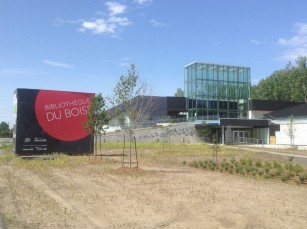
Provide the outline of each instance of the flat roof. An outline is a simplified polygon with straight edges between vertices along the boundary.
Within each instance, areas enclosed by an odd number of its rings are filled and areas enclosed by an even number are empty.
[[[250,68],[251,67],[243,66],[234,65],[220,64],[213,63],[203,62],[195,61],[191,63],[184,66],[185,67],[187,67],[194,64],[199,64],[197,63],[201,64],[216,65],[220,66],[233,67]]]
[[[246,127],[250,128],[259,127],[269,127],[270,123],[270,120],[264,119],[249,119],[231,118],[221,118],[221,119],[214,121],[212,119],[211,123],[210,121],[205,124],[195,123],[195,126],[216,126],[214,127],[221,126],[227,126]]]

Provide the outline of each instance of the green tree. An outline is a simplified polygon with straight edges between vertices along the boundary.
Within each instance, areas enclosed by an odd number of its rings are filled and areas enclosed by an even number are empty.
[[[251,98],[256,99],[269,100],[290,101],[294,101],[299,102],[303,101],[307,102],[307,57],[300,56],[296,60],[296,66],[292,66],[289,62],[283,70],[274,71],[268,78],[262,80],[256,85],[252,86],[251,93]]]
[[[217,135],[218,130],[215,128],[208,126],[206,126],[205,122],[203,122],[203,126],[200,128],[196,129],[198,136],[204,139],[204,141],[209,143],[212,142],[213,144],[214,138],[216,141],[216,138],[215,138]]]
[[[91,136],[95,138],[95,144],[94,153],[96,156],[97,152],[97,139],[99,134],[104,133],[104,126],[108,124],[109,122],[109,118],[105,109],[105,104],[106,106],[105,100],[101,94],[102,93],[100,93],[91,97],[91,102],[87,114],[88,120],[82,124],[85,130],[91,132]],[[91,143],[92,145],[92,140]]]
[[[183,89],[179,88],[178,87],[175,93],[175,96],[178,97],[184,97],[185,96],[184,93]]]
[[[1,122],[0,125],[0,137],[12,137],[12,133],[13,134],[11,129],[9,128],[9,124],[6,122]]]
[[[295,71],[298,77],[298,78],[297,82],[299,83],[298,87],[301,87],[301,91],[303,95],[304,101],[307,102],[307,57],[305,56],[299,56],[296,60],[297,67],[296,67]]]
[[[137,128],[150,118],[150,114],[152,110],[155,105],[156,101],[155,97],[149,96],[151,94],[150,89],[146,82],[141,81],[138,73],[137,73],[135,65],[131,64],[130,68],[128,71],[128,75],[122,75],[113,90],[114,94],[112,98],[110,98],[110,102],[113,107],[113,113],[118,122],[123,130],[127,133],[130,144],[129,150],[130,166],[131,168],[131,163],[132,143],[134,140],[134,133],[136,128]]]

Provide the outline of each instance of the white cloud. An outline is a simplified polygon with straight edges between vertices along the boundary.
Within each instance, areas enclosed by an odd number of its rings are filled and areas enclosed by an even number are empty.
[[[48,65],[50,65],[56,67],[64,68],[69,69],[73,69],[74,67],[75,66],[71,65],[65,63],[54,61],[49,60],[45,60],[42,62]]]
[[[107,6],[111,16],[120,14],[124,13],[127,7],[126,5],[121,4],[117,2],[106,2],[105,5]]]
[[[94,33],[100,34],[101,33],[114,33],[115,31],[115,30],[114,26],[110,25],[103,19],[97,19],[94,21],[86,21],[82,23],[82,29],[81,31],[85,32],[86,30],[90,30]]]
[[[260,41],[256,40],[250,40],[250,43],[254,45],[260,45],[262,43]]]
[[[134,0],[135,3],[141,5],[146,5],[151,3],[153,1],[151,0]]]
[[[129,20],[127,19],[129,18],[123,17],[110,17],[108,21],[111,25],[112,24],[123,26],[126,26],[130,24]]]
[[[163,28],[161,27],[166,27],[166,24],[163,23],[153,19],[149,21],[151,22],[150,23],[155,27],[158,27]]]
[[[130,25],[131,23],[127,17],[121,17],[117,15],[125,13],[127,6],[116,2],[106,2],[105,5],[107,6],[109,13],[106,18],[98,18],[90,20],[84,20],[81,24],[81,28],[78,30],[81,32],[91,31],[95,34],[105,34],[114,36],[118,31],[119,28],[122,27]],[[99,11],[99,14],[103,15],[103,13]]]
[[[81,32],[84,32],[88,30],[91,31],[96,34],[112,34],[116,33],[119,27],[128,26],[130,23],[129,19],[125,17],[118,17],[112,16],[113,17],[109,17],[107,20],[100,18],[102,19],[96,19],[93,21],[85,21],[82,23],[82,27],[80,29]]]
[[[288,38],[279,38],[277,44],[285,49],[282,53],[277,59],[283,61],[294,61],[299,56],[307,56],[307,23],[295,23],[294,28],[295,34],[291,37],[287,39]]]

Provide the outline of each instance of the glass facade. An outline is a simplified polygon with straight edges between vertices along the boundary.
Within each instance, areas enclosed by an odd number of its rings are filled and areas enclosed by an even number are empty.
[[[246,118],[248,110],[248,100],[250,96],[250,67],[245,67],[233,66],[195,62],[184,67],[185,92],[185,96],[187,99],[187,107],[189,118],[193,117],[199,120],[216,120],[220,118]]]

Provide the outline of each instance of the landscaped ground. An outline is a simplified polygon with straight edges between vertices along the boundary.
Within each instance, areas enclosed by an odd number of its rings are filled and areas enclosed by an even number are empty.
[[[307,228],[307,184],[297,184],[292,179],[285,184],[279,180],[256,178],[201,169],[188,166],[190,161],[211,159],[211,152],[209,147],[204,148],[185,145],[178,148],[163,151],[157,147],[146,148],[142,146],[139,150],[140,168],[136,169],[121,168],[120,157],[111,157],[95,158],[62,156],[55,160],[24,160],[7,155],[0,157],[0,209],[2,217],[8,228],[139,228]],[[281,159],[271,155],[267,157],[253,153],[240,152],[224,149],[219,152],[219,159],[244,158],[267,160],[277,160]],[[112,147],[101,151],[105,153],[120,153],[122,150]],[[286,162],[286,157],[281,161]]]

